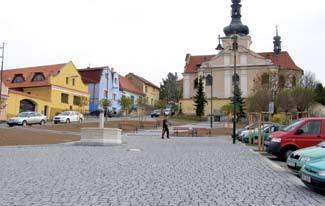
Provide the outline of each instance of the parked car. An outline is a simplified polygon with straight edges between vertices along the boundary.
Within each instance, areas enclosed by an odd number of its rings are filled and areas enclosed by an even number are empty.
[[[167,108],[165,109],[164,110],[164,114],[165,116],[169,116],[169,115],[173,116],[175,113],[171,108]]]
[[[291,124],[282,130],[272,133],[269,137],[265,143],[266,150],[267,152],[276,156],[284,160],[288,158],[293,151],[304,148],[316,145],[325,140],[325,118],[303,118],[298,121]]]
[[[248,137],[250,129],[253,134],[254,131],[258,131],[257,126],[258,128],[258,123],[254,123],[252,124],[247,126],[244,128],[248,128],[246,129],[241,131],[238,136],[237,138],[239,141],[243,141],[243,139],[246,139]],[[273,124],[275,123],[268,122],[264,122],[262,128],[266,127]]]
[[[153,118],[154,117],[159,117],[161,112],[160,110],[153,110],[151,113],[151,117]]]
[[[306,186],[310,188],[318,191],[325,192],[325,159],[323,158],[324,159],[319,159],[314,161],[308,162],[303,166],[300,172],[300,176],[302,181]]]
[[[15,125],[20,125],[25,126],[33,124],[37,124],[44,125],[47,121],[47,117],[41,114],[42,113],[34,112],[21,112],[17,117],[11,118],[7,121],[7,125],[8,123],[9,127],[11,127]]]
[[[319,159],[324,158],[325,158],[325,141],[324,141],[319,144],[315,146],[309,147],[295,151],[296,152],[291,153],[287,160],[287,166],[296,174],[298,174],[299,170],[302,168],[305,163]]]
[[[278,124],[270,124],[272,125],[267,124],[263,126],[262,130],[262,134],[263,142],[267,140],[268,136],[272,133],[277,131],[280,130],[281,126]],[[249,133],[245,137],[244,136],[242,140],[244,143],[248,143],[250,139],[252,139],[254,143],[258,141],[258,137],[259,133],[258,134],[258,129],[256,129]]]
[[[75,111],[65,111],[54,117],[53,120],[54,124],[63,123],[80,122],[80,123],[84,120],[84,116],[80,113]]]

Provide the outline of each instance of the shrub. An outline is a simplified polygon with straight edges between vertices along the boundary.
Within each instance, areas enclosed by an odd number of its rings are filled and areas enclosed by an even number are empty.
[[[272,121],[276,123],[282,124],[286,121],[286,117],[285,114],[275,114],[274,116],[273,114]]]

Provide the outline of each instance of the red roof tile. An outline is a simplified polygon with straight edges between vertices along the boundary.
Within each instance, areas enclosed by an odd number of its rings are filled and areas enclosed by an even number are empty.
[[[102,72],[102,70],[106,67],[95,67],[97,68],[93,68],[79,69],[78,71],[81,76],[82,79],[85,84],[95,83],[99,83],[101,78]]]
[[[120,75],[119,78],[119,84],[120,90],[122,90],[123,92],[123,90],[133,93],[140,95],[144,95],[144,93],[136,87],[135,86],[129,79]]]
[[[131,76],[131,75],[137,78],[144,83],[153,87],[157,89],[161,89],[159,87],[147,80],[142,77],[139,76],[134,74],[135,73],[130,73],[125,76]]]
[[[3,72],[3,76],[4,84],[10,89],[17,88],[30,87],[49,86],[50,84],[50,76],[52,76],[57,75],[60,71],[66,64],[66,63],[62,64],[48,65],[43,66],[29,67],[24,68],[12,69],[4,70]],[[43,73],[45,79],[41,81],[32,81],[33,77],[34,77],[35,73]],[[14,79],[15,75],[20,75],[18,74],[22,75],[25,81],[23,82],[17,83],[13,83],[12,80]]]
[[[284,51],[277,55],[273,52],[267,52],[257,53],[267,59],[271,60],[273,64],[278,65],[279,65],[281,69],[285,69],[302,70],[300,67],[298,67],[292,59],[287,51]],[[202,64],[203,62],[208,61],[213,57],[216,55],[206,55],[194,56],[190,56],[188,53],[187,58],[189,58],[188,63],[185,65],[184,70],[185,73],[196,73],[198,65]]]
[[[302,70],[302,69],[298,67],[290,56],[288,52],[286,51],[284,51],[277,55],[273,52],[267,52],[257,53],[267,59],[269,59],[271,60],[273,64],[280,66],[280,68],[285,69]]]
[[[203,62],[208,61],[213,57],[216,55],[201,55],[199,56],[188,56],[186,57],[190,58],[187,64],[185,65],[184,70],[185,73],[196,73],[197,71],[198,64],[199,65],[203,63]]]

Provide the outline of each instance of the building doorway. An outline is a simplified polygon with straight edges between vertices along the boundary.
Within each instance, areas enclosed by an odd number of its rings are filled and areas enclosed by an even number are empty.
[[[33,101],[26,99],[22,100],[20,102],[20,107],[19,112],[31,111],[35,111],[36,107],[35,103]]]

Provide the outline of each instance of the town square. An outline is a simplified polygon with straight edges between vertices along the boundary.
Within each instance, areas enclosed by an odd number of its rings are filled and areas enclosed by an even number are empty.
[[[166,1],[151,2],[146,0],[118,2],[98,0],[64,1],[32,0],[28,2],[3,2],[0,20],[3,30],[0,35],[0,81],[0,206],[44,206],[164,205],[276,206],[325,206],[325,74],[323,68],[323,33],[322,20],[325,3],[320,0],[311,0],[308,5],[301,2],[295,2],[244,0]]]

